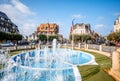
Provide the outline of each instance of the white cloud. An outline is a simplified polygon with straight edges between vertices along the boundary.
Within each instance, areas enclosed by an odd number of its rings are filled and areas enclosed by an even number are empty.
[[[101,16],[97,17],[97,20],[104,20],[105,18]]]
[[[20,33],[22,33],[24,35],[28,35],[32,33],[36,30],[35,25],[33,25],[35,22],[35,18],[34,20],[35,14],[35,13],[30,10],[29,7],[28,7],[22,3],[18,0],[11,0],[11,2],[6,4],[0,4],[0,11],[1,11],[7,14],[7,15],[11,20],[11,21],[17,25],[20,31]]]
[[[95,24],[94,27],[97,28],[101,28],[106,27],[102,24]]]
[[[25,23],[23,26],[24,30],[23,33],[27,33],[29,35],[34,32],[36,25],[33,23]]]
[[[18,0],[13,0],[11,1],[14,7],[14,9],[15,7],[17,11],[18,9],[21,13],[26,14],[32,14],[34,13],[30,11],[29,8]]]
[[[72,19],[83,19],[87,18],[87,16],[79,15],[81,14],[74,14],[73,16],[72,14]]]

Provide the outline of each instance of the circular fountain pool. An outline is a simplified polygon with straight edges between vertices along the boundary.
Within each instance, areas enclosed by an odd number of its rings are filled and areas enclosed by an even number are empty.
[[[80,74],[76,66],[78,65],[82,65],[89,64],[94,62],[94,57],[91,55],[80,51],[76,51],[68,49],[61,49],[56,47],[56,40],[53,40],[52,50],[46,47],[43,49],[38,49],[28,52],[21,53],[11,57],[12,58],[8,59],[7,63],[5,64],[7,67],[3,69],[0,73],[0,81],[82,81]]]
[[[79,51],[75,51],[68,49],[58,49],[56,52],[56,54],[52,54],[54,53],[50,50],[52,49],[45,49],[43,50],[34,50],[29,52],[21,53],[16,55],[11,58],[12,61],[10,65],[8,65],[8,66],[4,72],[5,73],[1,73],[3,79],[0,80],[5,81],[9,81],[7,80],[14,81],[58,81],[75,81],[75,79],[73,67],[75,65],[83,65],[92,63],[94,61],[94,57],[92,55]],[[10,76],[10,74],[13,77],[12,79]]]

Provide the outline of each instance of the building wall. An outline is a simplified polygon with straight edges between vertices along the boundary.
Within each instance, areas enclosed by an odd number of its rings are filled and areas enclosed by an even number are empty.
[[[38,39],[37,36],[36,30],[35,32],[30,35],[29,34],[28,41],[33,41]]]
[[[69,33],[74,34],[80,34],[78,35],[85,34],[90,34],[91,33],[90,24],[78,23],[74,25],[74,30],[72,31],[71,29],[71,32]],[[72,27],[70,28],[72,29]]]
[[[0,11],[0,31],[2,31],[8,33],[19,33],[18,27],[13,23],[12,22],[5,13],[4,13]]]
[[[40,24],[37,29],[38,36],[39,34],[43,34],[48,35],[46,34],[50,35],[54,35],[58,34],[59,30],[59,26],[55,23],[49,23],[45,24]]]
[[[114,32],[120,31],[120,16],[118,16],[118,18],[114,23]]]

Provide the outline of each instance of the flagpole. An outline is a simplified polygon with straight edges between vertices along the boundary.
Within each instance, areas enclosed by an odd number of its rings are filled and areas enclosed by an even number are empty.
[[[72,50],[74,50],[74,37],[73,33],[74,29],[74,20],[76,19],[73,19],[72,22]]]

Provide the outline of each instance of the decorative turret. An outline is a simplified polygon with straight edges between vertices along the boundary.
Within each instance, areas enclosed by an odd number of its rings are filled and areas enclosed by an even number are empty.
[[[120,14],[118,17],[118,22],[120,25]]]
[[[116,32],[120,31],[120,14],[118,17],[114,22],[114,32]]]

